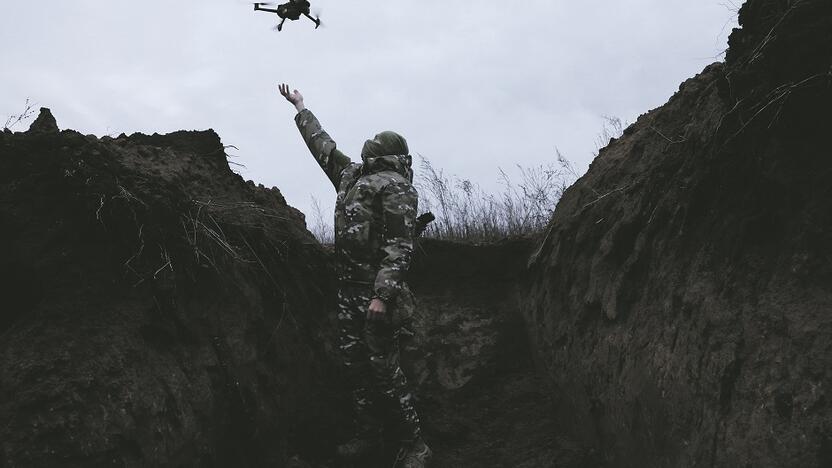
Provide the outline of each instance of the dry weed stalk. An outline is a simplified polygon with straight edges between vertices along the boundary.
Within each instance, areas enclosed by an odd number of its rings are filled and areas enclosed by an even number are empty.
[[[814,79],[830,76],[828,73],[817,73],[806,78],[796,83],[786,83],[779,86],[770,92],[755,106],[751,108],[754,113],[736,132],[726,139],[725,144],[729,143],[735,138],[742,134],[745,129],[767,109],[775,104],[779,103],[777,110],[769,123],[768,128],[771,128],[777,121],[788,98],[792,92],[807,85]],[[720,126],[723,119],[738,107],[736,104],[733,109],[724,115],[720,122]]]
[[[10,115],[7,119],[4,125],[3,130],[11,130],[15,126],[23,121],[28,119],[33,116],[35,111],[35,106],[28,97],[25,102],[25,106],[23,112],[19,114],[15,115]]]
[[[169,267],[171,272],[175,271],[173,267],[172,261],[166,247],[160,244],[158,246],[160,250],[160,255],[162,259],[165,263],[153,273],[153,278],[156,279],[157,275],[165,269]]]
[[[602,115],[603,123],[600,131],[596,138],[595,143],[596,147],[593,154],[596,158],[602,149],[608,145],[612,139],[618,138],[622,135],[624,130],[629,124],[616,116]]]
[[[323,211],[317,198],[312,195],[312,220],[313,222],[311,232],[321,244],[334,244],[334,227],[326,221],[326,219],[323,214]]]
[[[428,226],[424,236],[436,238],[478,241],[492,241],[511,236],[523,236],[544,232],[557,204],[566,189],[580,177],[572,163],[556,148],[556,161],[532,166],[516,165],[519,175],[519,181],[515,181],[507,172],[499,167],[499,182],[504,189],[498,193],[487,193],[477,184],[467,179],[446,175],[443,170],[435,167],[426,157],[419,155],[420,161],[418,174],[414,184],[419,192],[419,211],[432,211],[436,217],[436,221]],[[628,123],[617,117],[603,116],[603,125],[596,139],[596,154],[613,139],[621,136]],[[627,188],[621,187],[603,194],[588,186],[597,198],[590,204]],[[315,208],[317,200],[313,198],[313,208]]]
[[[287,217],[276,214],[277,211],[263,207],[253,202],[240,202],[220,203],[210,200],[206,202],[197,200],[191,200],[196,206],[214,211],[222,211],[248,209],[256,212],[261,216],[269,218],[285,220],[290,220]]]
[[[563,191],[577,178],[577,174],[569,162],[559,153],[559,162],[527,167],[517,165],[521,181],[515,182],[504,169],[499,169],[502,192],[496,195],[484,192],[480,186],[466,179],[446,177],[442,170],[437,170],[427,158],[421,157],[421,174],[416,184],[420,191],[420,202],[423,210],[433,210],[437,216],[437,222],[429,226],[426,235],[430,237],[473,240],[495,240],[509,236],[523,236],[544,230]]]
[[[762,52],[771,41],[776,37],[774,33],[775,31],[789,15],[793,11],[801,4],[801,0],[794,0],[794,1],[767,33],[767,34],[754,50],[753,50],[745,64],[746,65],[752,63],[762,56]]]

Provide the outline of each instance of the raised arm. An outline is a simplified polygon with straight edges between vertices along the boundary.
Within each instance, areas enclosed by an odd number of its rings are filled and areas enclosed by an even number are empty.
[[[281,94],[297,109],[298,113],[295,117],[295,121],[302,136],[313,156],[332,182],[336,189],[339,188],[341,173],[352,161],[337,148],[336,144],[332,139],[322,128],[318,120],[311,111],[305,108],[302,94],[296,90],[290,92],[287,84],[280,84],[279,89]]]
[[[403,181],[391,183],[381,192],[381,205],[383,213],[384,230],[382,234],[382,248],[385,255],[381,262],[374,284],[375,296],[388,304],[395,300],[401,289],[411,262],[414,242],[414,225],[416,217],[418,202],[418,195],[416,189],[408,182]]]

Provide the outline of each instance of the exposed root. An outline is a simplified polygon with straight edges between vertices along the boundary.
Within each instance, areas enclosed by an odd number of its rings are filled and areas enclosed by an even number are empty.
[[[580,208],[580,212],[581,211],[590,206],[613,194],[623,191],[633,186],[635,184],[628,184],[630,185],[623,186],[612,190],[601,195],[592,201],[586,204]]]
[[[197,200],[193,200],[193,203],[201,208],[204,207],[211,210],[220,211],[247,209],[255,211],[265,217],[284,220],[289,220],[289,218],[275,214],[276,211],[267,209],[253,202],[242,202],[218,203],[211,200],[206,202]]]
[[[747,65],[752,63],[761,57],[763,51],[766,47],[775,37],[774,32],[787,17],[794,10],[800,5],[802,0],[795,0],[795,2],[785,11],[756,48],[753,50],[745,64]]]
[[[279,284],[265,265],[256,252],[244,236],[240,236],[246,245],[262,269],[266,274],[271,281],[274,286],[280,289],[280,285]]]
[[[770,128],[774,125],[779,117],[783,107],[789,96],[793,91],[807,85],[810,82],[815,79],[827,76],[827,73],[817,73],[802,80],[796,83],[787,83],[777,87],[765,97],[769,99],[763,104],[758,104],[756,112],[730,137],[726,140],[726,144],[738,136],[759,116],[770,107],[778,103],[781,104],[768,126]]]
[[[158,274],[164,270],[169,267],[171,272],[174,272],[173,264],[169,254],[165,246],[159,245],[160,250],[162,259],[165,263],[153,273],[153,278],[156,279]]]
[[[134,201],[146,208],[148,207],[146,203],[134,195],[124,187],[120,185],[117,185],[120,193],[112,198],[120,198],[124,199],[128,201]]]
[[[105,197],[106,196],[102,195],[100,197],[98,210],[97,208],[96,213],[96,220],[103,225],[103,221],[101,217],[101,212],[104,206],[105,202]]]
[[[647,126],[669,143],[668,146],[675,144],[684,143],[682,142],[688,141],[684,138],[681,138],[677,140],[674,140],[668,137],[663,133],[655,127],[651,125]]]

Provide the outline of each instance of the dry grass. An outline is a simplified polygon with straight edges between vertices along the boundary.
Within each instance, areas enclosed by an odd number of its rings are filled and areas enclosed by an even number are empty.
[[[488,193],[477,184],[467,179],[445,175],[444,171],[435,167],[428,159],[422,156],[418,173],[414,184],[419,192],[419,212],[432,211],[437,219],[426,228],[424,236],[433,238],[476,241],[493,241],[512,236],[532,235],[543,230],[547,225],[556,205],[565,189],[577,179],[578,175],[570,162],[557,151],[557,161],[535,166],[516,165],[517,180],[504,170],[498,167],[501,189],[500,193]],[[332,225],[325,216],[318,200],[313,196],[309,230],[323,244],[333,244],[334,232]]]
[[[15,115],[10,115],[7,119],[3,127],[3,130],[10,130],[17,125],[33,116],[35,112],[35,105],[27,98],[25,103],[25,107],[23,111],[19,114]]]
[[[565,190],[580,177],[569,160],[556,150],[556,160],[534,166],[516,165],[515,176],[498,167],[499,179],[502,189],[493,193],[487,192],[470,180],[453,175],[449,176],[440,168],[435,167],[428,158],[421,156],[414,184],[419,192],[419,212],[432,211],[437,219],[426,228],[424,236],[433,238],[482,242],[494,241],[514,236],[528,236],[543,232],[547,226],[556,206]],[[628,123],[616,117],[602,115],[603,123],[595,141],[594,156],[613,139],[621,137]],[[312,197],[313,207],[311,231],[321,243],[330,244],[334,241],[332,225],[323,214],[318,200]],[[610,194],[595,193],[600,199]]]
[[[434,238],[477,241],[491,241],[513,236],[529,235],[542,231],[548,223],[556,205],[566,188],[577,179],[577,174],[569,161],[558,152],[558,161],[529,167],[519,165],[515,166],[520,179],[514,179],[504,170],[499,168],[499,179],[503,189],[498,193],[488,193],[470,180],[452,176],[446,176],[442,170],[435,168],[427,158],[421,157],[421,171],[415,184],[420,192],[420,211],[432,211],[436,216],[436,220],[428,226],[424,236]]]
[[[508,237],[533,235],[545,229],[563,193],[579,176],[569,160],[558,151],[556,161],[534,166],[516,165],[515,178],[502,168],[498,168],[499,180],[502,190],[496,193],[488,193],[471,180],[445,174],[443,170],[435,167],[428,158],[420,156],[420,166],[414,184],[419,192],[419,213],[432,211],[437,219],[429,225],[423,235],[432,238],[474,241],[494,241]],[[309,230],[323,244],[332,244],[334,240],[334,228],[325,216],[318,200],[313,196]]]
[[[332,218],[331,216],[327,217],[324,216],[323,211],[317,198],[312,195],[312,212],[310,230],[312,233],[321,244],[329,245],[334,244],[334,228],[331,222],[327,220]]]

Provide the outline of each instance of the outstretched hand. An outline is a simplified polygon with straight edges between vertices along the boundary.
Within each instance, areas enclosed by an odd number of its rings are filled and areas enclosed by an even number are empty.
[[[289,86],[285,83],[279,85],[279,90],[281,95],[288,101],[294,105],[298,112],[299,112],[305,109],[303,98],[302,94],[296,89],[291,92],[289,90]]]

